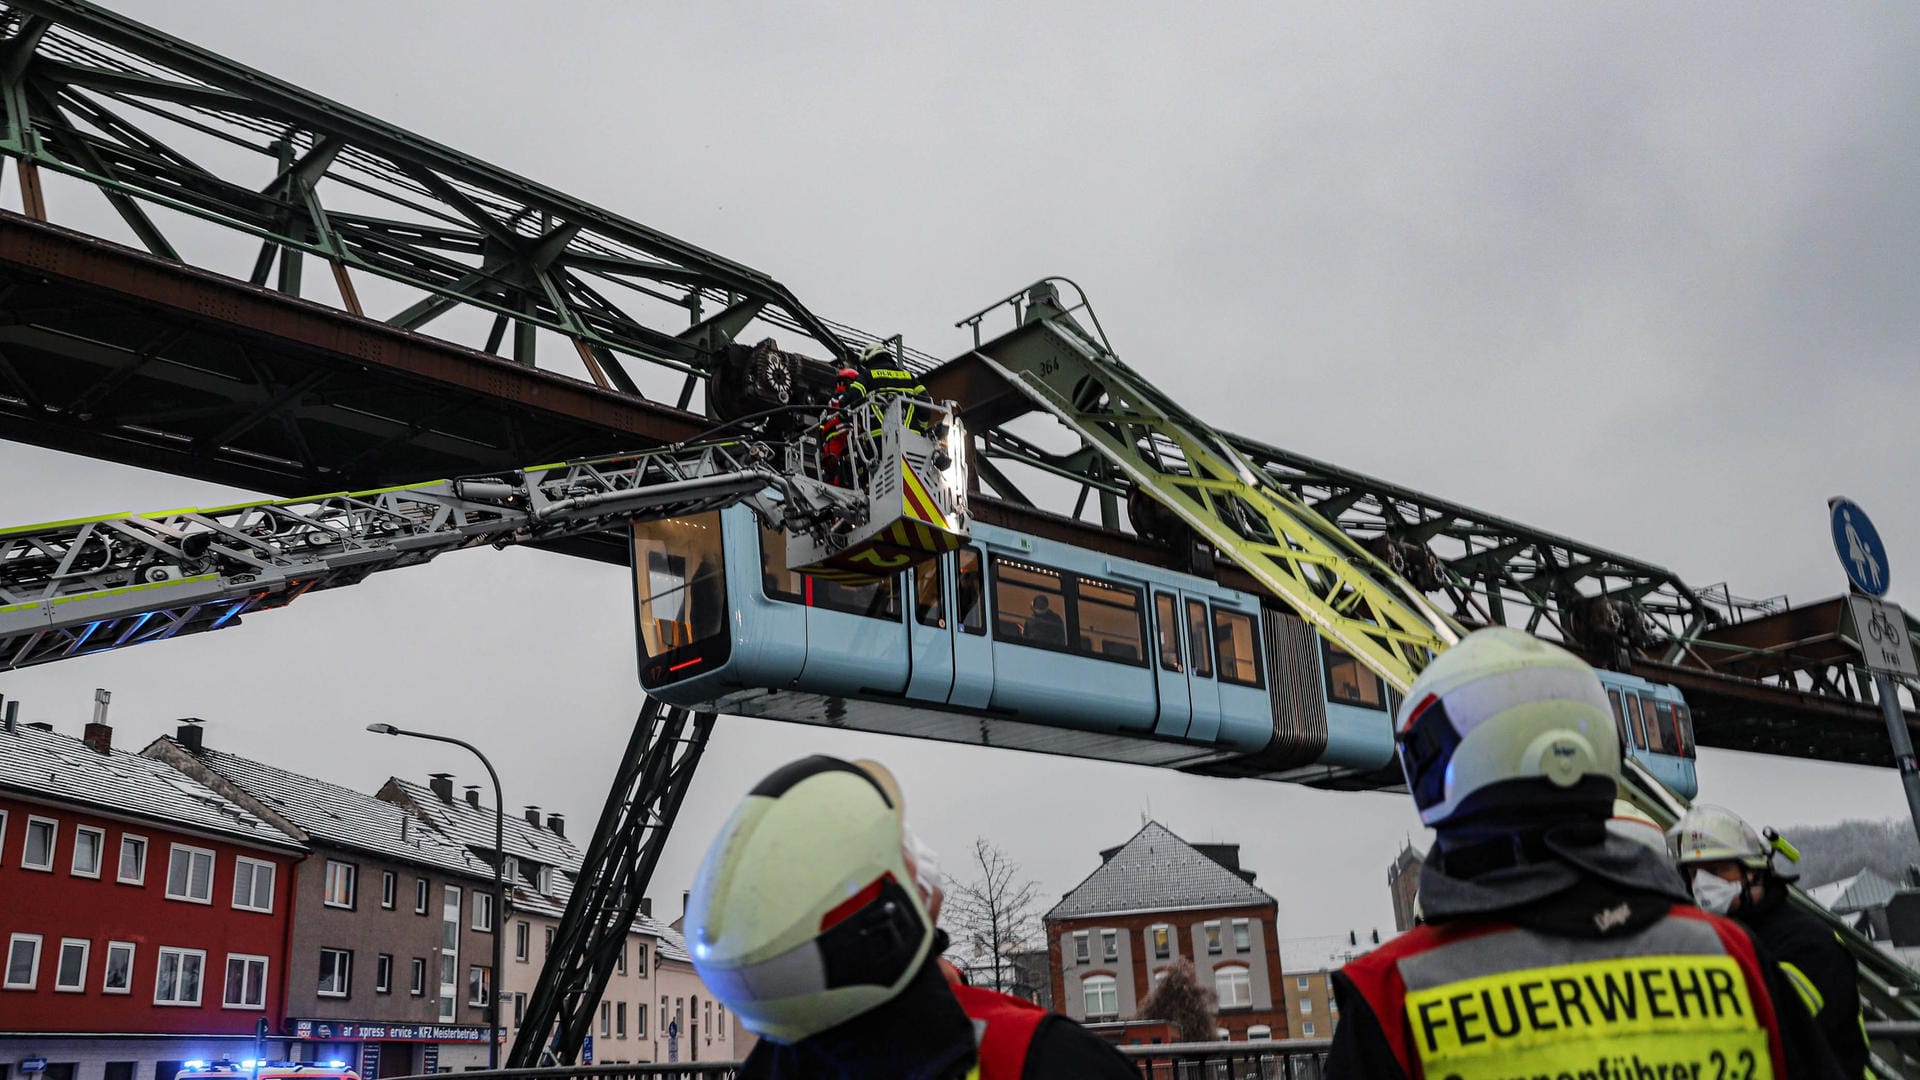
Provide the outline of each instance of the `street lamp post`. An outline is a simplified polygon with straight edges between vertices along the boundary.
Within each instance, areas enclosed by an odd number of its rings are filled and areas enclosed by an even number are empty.
[[[503,947],[505,904],[503,869],[505,863],[504,840],[504,801],[498,775],[488,759],[478,748],[462,740],[446,736],[404,729],[385,723],[368,724],[366,730],[374,733],[415,738],[451,744],[464,748],[480,760],[493,784],[496,805],[495,836],[495,856],[493,863],[492,963],[488,1000],[489,1036],[489,1069],[497,1069],[499,1065],[500,1023],[500,985]]]

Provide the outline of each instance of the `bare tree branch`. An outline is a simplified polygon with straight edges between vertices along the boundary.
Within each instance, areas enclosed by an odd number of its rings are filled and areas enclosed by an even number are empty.
[[[1014,990],[1018,972],[1011,955],[1029,949],[1040,939],[1037,920],[1038,888],[1034,881],[1022,878],[1019,866],[982,837],[976,839],[967,864],[972,879],[955,882],[945,906],[956,952],[962,957],[977,983],[1005,993]]]

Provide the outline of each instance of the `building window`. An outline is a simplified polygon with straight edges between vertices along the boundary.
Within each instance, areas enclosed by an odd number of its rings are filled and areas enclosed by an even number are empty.
[[[549,926],[544,929],[543,953],[543,957],[551,952],[554,943],[555,935],[555,927]]]
[[[145,872],[148,844],[147,839],[142,836],[123,834],[120,847],[117,880],[121,883],[136,885],[143,885]]]
[[[1267,1025],[1252,1025],[1247,1030],[1247,1041],[1266,1041],[1271,1040],[1271,1028]]]
[[[352,910],[355,906],[357,866],[350,863],[328,859],[325,869],[323,901],[325,906]]]
[[[1313,1002],[1311,998],[1302,998],[1299,1002],[1299,1010],[1302,1015],[1311,1015],[1313,1011]]]
[[[131,990],[135,945],[127,942],[109,941],[103,972],[102,992],[108,994],[128,994]]]
[[[90,951],[90,940],[63,938],[61,943],[56,970],[55,990],[63,992],[84,992],[85,987],[87,963]]]
[[[442,924],[442,935],[439,959],[438,1016],[442,1022],[451,1023],[457,1016],[459,941],[462,890],[457,886],[443,885]]]
[[[0,864],[3,864],[3,860],[6,844],[5,844],[7,832],[8,814],[4,809],[0,809]]]
[[[1302,1023],[1302,1037],[1313,1037],[1315,1034],[1315,1024],[1310,1021]]]
[[[491,987],[491,972],[486,966],[473,965],[469,968],[468,991],[468,1004],[474,1006],[483,1006],[488,1005]]]
[[[1090,948],[1089,931],[1077,931],[1072,934],[1075,962],[1079,964],[1085,964],[1090,962]]]
[[[1106,961],[1114,961],[1118,959],[1118,934],[1116,930],[1101,930],[1102,955]]]
[[[214,851],[173,843],[170,847],[168,881],[165,895],[169,899],[211,904],[212,884],[215,856]]]
[[[1089,1021],[1115,1018],[1118,1014],[1117,983],[1113,976],[1093,976],[1082,981],[1084,1018]]]
[[[80,825],[76,829],[74,849],[70,867],[71,875],[96,879],[100,877],[105,835],[104,829]]]
[[[390,994],[393,962],[393,955],[382,953],[377,955],[375,991],[380,994]]]
[[[648,1035],[647,1021],[648,1017],[648,1005],[644,1003],[635,1003],[635,1038],[646,1039]]]
[[[1233,919],[1232,924],[1233,942],[1235,951],[1240,952],[1249,951],[1251,947],[1250,934],[1250,921],[1246,919]]]
[[[611,1003],[602,999],[600,1003],[599,1016],[599,1033],[602,1038],[608,1037],[610,1033]]]
[[[1220,1008],[1225,1009],[1250,1007],[1251,1003],[1251,985],[1248,968],[1238,965],[1224,965],[1215,969],[1214,976],[1216,994]]]
[[[515,945],[514,949],[516,961],[525,962],[529,961],[530,943],[530,925],[523,920],[515,923]]]
[[[648,978],[648,949],[646,943],[642,942],[636,944],[636,978]]]
[[[384,909],[391,910],[396,907],[397,897],[397,874],[392,871],[382,871],[380,906]]]
[[[1310,982],[1308,976],[1301,975],[1296,977],[1296,989],[1303,992],[1309,989]]]
[[[22,868],[50,872],[53,868],[57,838],[58,821],[29,815],[21,864]]]
[[[430,886],[427,878],[416,878],[416,894],[414,910],[417,915],[426,915],[428,912],[430,896]]]
[[[513,1026],[517,1028],[523,1024],[527,999],[527,994],[515,992],[513,996]]]
[[[353,952],[347,950],[323,948],[320,952],[318,984],[318,996],[344,998],[349,994]]]
[[[616,956],[615,972],[623,976],[627,974],[627,943],[623,941],[620,946]]]
[[[712,1035],[712,1003],[710,999],[702,1004],[702,1026],[706,1041],[711,1041]]]
[[[1155,959],[1169,959],[1171,955],[1171,936],[1170,927],[1163,925],[1159,925],[1150,928],[1148,932],[1151,953]]]
[[[3,985],[5,989],[35,990],[42,937],[36,934],[14,933],[10,938],[6,971]]]
[[[268,913],[273,910],[273,889],[276,868],[273,863],[245,857],[237,857],[236,862],[232,906],[237,909]]]
[[[426,960],[417,957],[410,960],[410,995],[415,996],[422,996],[424,992],[426,979]]]
[[[1221,923],[1216,920],[1204,922],[1204,931],[1208,955],[1218,955],[1222,953]]]
[[[627,1003],[623,1001],[616,1003],[615,1011],[615,1037],[623,1039],[627,1037]]]
[[[473,900],[471,916],[471,928],[476,931],[489,932],[493,929],[493,909],[495,897],[492,893],[475,890]]]
[[[206,953],[202,950],[162,947],[158,951],[155,1005],[198,1006],[201,1001],[201,989]]]
[[[227,961],[223,1006],[230,1008],[262,1009],[266,1007],[266,980],[268,964],[268,957],[229,953]]]
[[[540,864],[535,871],[535,890],[541,893],[550,895],[553,891],[552,882],[552,867]]]

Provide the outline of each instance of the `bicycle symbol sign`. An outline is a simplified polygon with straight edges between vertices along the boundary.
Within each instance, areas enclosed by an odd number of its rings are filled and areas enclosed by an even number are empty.
[[[1920,677],[1920,668],[1916,663],[1904,615],[1898,606],[1871,597],[1854,594],[1848,598],[1853,616],[1858,644],[1864,661],[1869,669],[1912,678]]]

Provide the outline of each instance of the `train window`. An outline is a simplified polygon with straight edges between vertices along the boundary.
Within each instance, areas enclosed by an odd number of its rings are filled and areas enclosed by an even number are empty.
[[[1615,718],[1621,744],[1623,748],[1631,746],[1631,740],[1628,730],[1626,718],[1622,705],[1619,691],[1609,688],[1606,692]]]
[[[1257,688],[1264,685],[1260,674],[1257,638],[1253,629],[1253,620],[1246,614],[1214,607],[1214,628],[1219,676],[1223,681]]]
[[[1076,583],[1077,617],[1077,650],[1087,655],[1138,665],[1144,664],[1141,592],[1137,589],[1079,576]]]
[[[1005,639],[1031,645],[1065,649],[1068,640],[1065,618],[1065,587],[1060,573],[1052,569],[995,559],[995,584],[996,634]]]
[[[1189,599],[1186,603],[1187,619],[1187,646],[1194,676],[1212,678],[1210,634],[1206,605],[1201,601]]]
[[[985,592],[983,585],[982,559],[978,549],[964,546],[957,554],[956,597],[961,630],[966,633],[984,634],[986,629]]]
[[[1382,680],[1362,665],[1357,659],[1337,646],[1323,640],[1323,658],[1329,699],[1335,702],[1375,709],[1386,709],[1386,697]]]
[[[1665,702],[1658,702],[1650,695],[1642,694],[1643,711],[1649,736],[1649,748],[1657,752],[1667,753],[1675,750],[1671,733],[1672,722],[1671,713]]]
[[[719,514],[709,513],[686,518],[666,519],[636,524],[633,529],[636,600],[640,634],[649,659],[658,660],[725,634],[727,610],[724,567]]]
[[[1156,593],[1154,599],[1159,661],[1161,668],[1177,673],[1182,670],[1179,638],[1180,626],[1175,598],[1168,594]]]
[[[808,606],[897,622],[899,615],[899,576],[860,585],[845,585],[817,577],[807,576]]]
[[[915,585],[914,606],[916,620],[923,625],[942,628],[946,627],[946,619],[941,560],[933,559],[922,563],[915,568],[913,576]]]
[[[783,533],[762,525],[759,530],[763,590],[768,599],[804,603],[804,575],[788,568],[786,557],[786,540]]]
[[[1697,756],[1697,745],[1688,707],[1681,703],[1676,702],[1672,706],[1675,722],[1675,728],[1682,754],[1689,759]]]
[[[1644,750],[1648,745],[1645,725],[1642,716],[1638,697],[1630,692],[1623,695],[1630,728],[1633,736],[1631,745]]]

